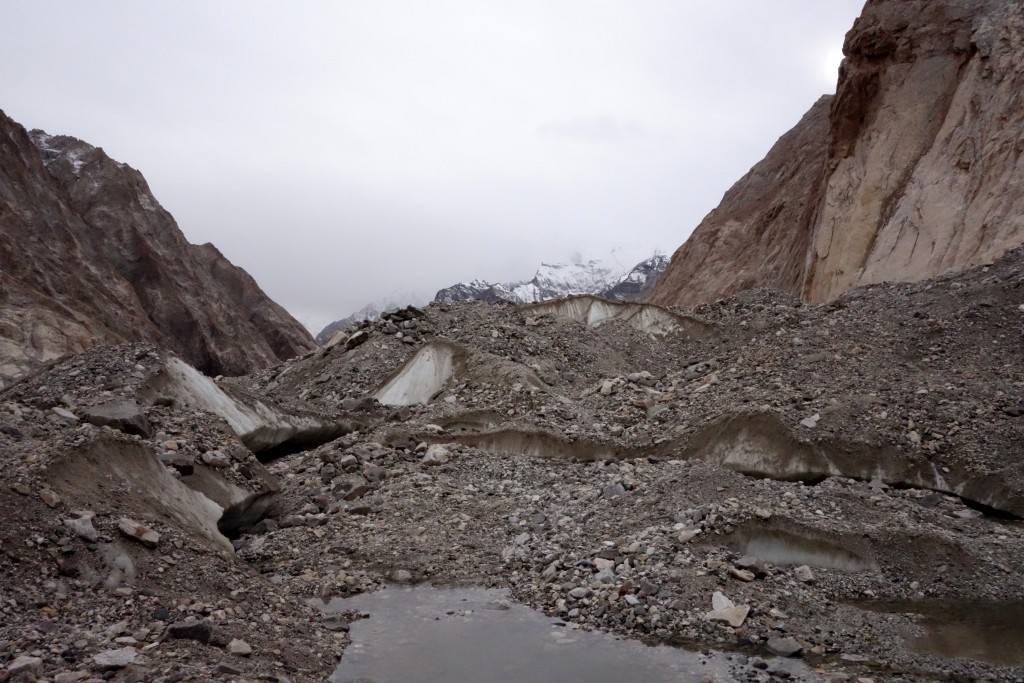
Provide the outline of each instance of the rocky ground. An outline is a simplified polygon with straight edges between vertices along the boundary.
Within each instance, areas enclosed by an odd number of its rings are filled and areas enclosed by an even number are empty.
[[[348,642],[346,616],[322,617],[313,599],[376,590],[389,582],[507,587],[515,598],[575,627],[606,629],[632,638],[734,652],[735,680],[767,680],[781,675],[770,659],[781,654],[803,658],[812,680],[1024,680],[1024,641],[1007,621],[1000,656],[969,660],[949,643],[944,657],[916,640],[939,605],[976,606],[989,615],[1020,612],[1024,590],[1024,456],[1024,250],[989,266],[917,284],[879,285],[852,291],[830,305],[810,306],[773,292],[753,291],[691,310],[614,309],[619,317],[592,328],[577,320],[582,303],[546,309],[463,302],[398,312],[309,354],[259,374],[216,382],[233,401],[335,420],[349,434],[277,429],[279,444],[254,455],[241,445],[230,411],[217,416],[166,389],[167,356],[145,345],[104,347],[62,361],[0,393],[0,569],[3,581],[0,627],[0,680],[326,681]],[[805,553],[797,565],[757,556],[751,538]],[[375,397],[408,399],[425,386],[437,395],[421,405],[382,405]],[[244,525],[216,525],[223,507],[249,520]]]

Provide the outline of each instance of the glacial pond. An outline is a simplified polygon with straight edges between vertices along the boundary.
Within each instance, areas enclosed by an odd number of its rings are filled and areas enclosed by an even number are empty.
[[[962,657],[1004,666],[1024,666],[1024,601],[997,602],[981,600],[975,601],[940,600],[877,601],[863,604],[867,609],[878,612],[912,615],[923,631],[907,635],[906,642],[910,649],[922,654],[944,657]]]
[[[605,633],[576,630],[538,611],[510,602],[505,591],[478,589],[441,589],[423,586],[412,588],[393,587],[370,594],[334,599],[318,606],[326,612],[357,611],[370,615],[350,624],[351,641],[331,679],[332,683],[517,683],[621,683],[625,681],[664,683],[737,680],[735,668],[745,657],[738,655],[699,653],[665,646],[651,647],[636,641],[619,639]],[[811,672],[797,660],[771,659],[770,666],[799,681]]]

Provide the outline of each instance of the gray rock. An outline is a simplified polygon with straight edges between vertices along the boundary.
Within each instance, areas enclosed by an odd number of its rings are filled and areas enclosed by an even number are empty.
[[[764,564],[754,557],[750,556],[744,556],[735,562],[737,567],[751,572],[758,578],[764,578],[768,573],[767,569]]]
[[[324,617],[322,623],[323,627],[330,631],[341,632],[348,632],[350,629],[350,621],[347,619],[339,615],[331,615]]]
[[[177,622],[169,625],[166,631],[166,635],[168,639],[192,640],[204,643],[208,643],[213,635],[213,626],[209,620],[204,619],[200,621],[191,621]]]
[[[392,572],[390,577],[393,582],[401,584],[406,584],[412,582],[412,574],[409,570],[400,569]]]
[[[362,344],[368,340],[370,335],[366,330],[361,330],[354,333],[347,338],[345,342],[345,346],[346,350],[351,350]]]
[[[811,583],[815,581],[815,577],[810,567],[806,565],[797,566],[793,571],[794,575],[797,580],[804,583]]]
[[[13,677],[25,673],[36,674],[41,669],[43,662],[42,658],[25,655],[16,658],[7,665],[7,671]]]
[[[791,657],[799,653],[804,647],[792,637],[773,637],[768,639],[767,644],[767,648],[773,653],[780,656]]]
[[[98,426],[107,426],[129,434],[133,434],[148,438],[151,434],[151,426],[141,407],[134,401],[116,400],[86,408],[83,412],[83,418],[86,422]]]
[[[602,494],[603,498],[614,498],[625,494],[626,490],[622,483],[617,482],[604,488]]]
[[[244,657],[247,657],[251,655],[253,651],[251,646],[245,641],[237,638],[230,641],[227,646],[227,651],[232,654]]]
[[[78,424],[79,418],[72,412],[64,408],[58,407],[54,407],[51,411],[54,416],[61,422],[70,426]]]

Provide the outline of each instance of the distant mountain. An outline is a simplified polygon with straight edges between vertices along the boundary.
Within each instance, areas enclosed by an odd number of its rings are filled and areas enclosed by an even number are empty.
[[[322,345],[328,342],[337,331],[351,327],[360,322],[366,320],[373,321],[378,319],[382,313],[410,305],[417,306],[424,306],[429,300],[421,294],[413,292],[402,292],[394,293],[379,301],[370,303],[365,306],[358,311],[342,319],[332,322],[322,329],[315,337],[316,342]]]
[[[642,299],[647,295],[662,272],[667,268],[669,257],[658,253],[634,265],[622,265],[620,253],[614,252],[607,258],[561,264],[542,264],[531,280],[508,283],[492,283],[480,280],[456,284],[438,291],[434,298],[435,302],[474,300],[494,302],[531,303],[572,295],[591,294],[618,301]]]
[[[658,253],[637,263],[635,259],[640,255],[636,250],[624,247],[614,250],[604,258],[585,261],[578,257],[568,263],[542,264],[532,279],[509,283],[493,283],[481,280],[456,284],[438,291],[433,300],[437,302],[472,300],[492,302],[532,303],[570,295],[591,294],[617,301],[632,301],[646,298],[660,275],[668,266],[669,256]],[[353,326],[363,320],[377,320],[383,312],[410,305],[421,306],[427,303],[427,298],[412,292],[403,292],[369,304],[353,314],[329,324],[316,335],[316,341],[324,345],[336,332]]]

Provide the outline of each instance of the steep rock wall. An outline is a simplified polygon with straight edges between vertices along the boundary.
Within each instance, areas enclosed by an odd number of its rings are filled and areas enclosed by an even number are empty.
[[[816,301],[829,301],[852,287],[890,280],[914,281],[993,260],[1010,248],[1024,243],[1024,112],[1024,7],[996,0],[870,0],[847,37],[836,97],[820,101],[769,153],[767,157],[734,186],[676,254],[651,298],[654,303],[688,305],[709,301],[752,286],[769,286]]]

